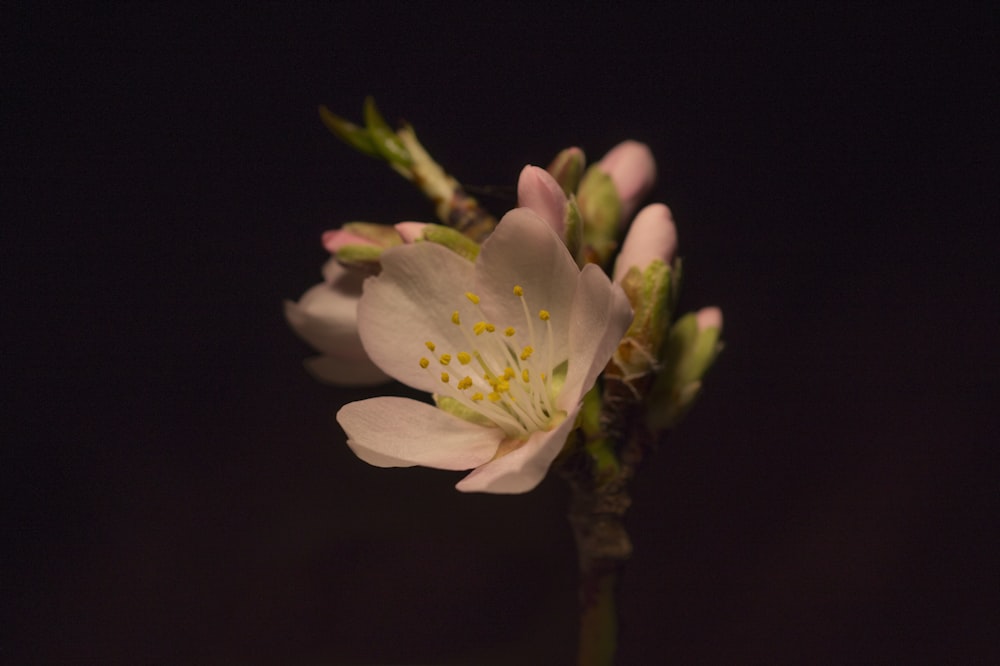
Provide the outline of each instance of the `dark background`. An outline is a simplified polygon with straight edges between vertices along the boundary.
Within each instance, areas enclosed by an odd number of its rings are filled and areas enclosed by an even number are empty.
[[[357,119],[364,95],[373,94],[389,118],[412,121],[431,153],[466,184],[511,186],[524,163],[546,164],[563,146],[579,144],[593,160],[625,137],[648,142],[661,168],[654,199],[668,202],[678,221],[686,271],[685,310],[716,303],[724,309],[727,344],[698,407],[638,476],[629,524],[636,548],[621,591],[621,664],[997,663],[997,427],[996,126],[996,16],[986,5],[682,5],[660,10],[587,5],[541,10],[494,2],[475,6],[313,6],[214,11],[183,6],[126,4],[102,10],[3,9],[3,26],[3,344],[5,460],[1,660],[6,663],[321,664],[429,663],[562,664],[572,661],[575,637],[575,556],[565,519],[566,487],[555,477],[524,497],[462,495],[451,488],[460,473],[370,468],[353,457],[332,417],[340,403],[379,392],[337,390],[311,382],[299,363],[310,351],[285,327],[281,304],[320,280],[320,232],[349,220],[431,219],[432,209],[403,179],[333,139],[317,120],[318,103]],[[499,213],[511,202],[483,200]]]

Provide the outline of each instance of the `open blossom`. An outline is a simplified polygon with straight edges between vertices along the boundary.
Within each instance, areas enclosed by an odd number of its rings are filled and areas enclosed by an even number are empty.
[[[372,385],[389,381],[389,377],[371,362],[363,349],[357,327],[357,310],[363,278],[360,274],[344,268],[334,259],[330,259],[323,268],[325,281],[309,289],[298,302],[285,300],[285,316],[294,331],[322,354],[305,360],[306,369],[316,378],[331,384],[344,385]]]
[[[633,317],[625,293],[594,264],[580,270],[552,228],[530,209],[520,208],[506,214],[473,263],[435,243],[420,243],[391,249],[382,254],[382,274],[366,281],[358,312],[360,336],[369,357],[387,374],[412,387],[435,394],[438,406],[398,397],[379,397],[346,405],[336,415],[355,454],[370,464],[386,467],[419,465],[450,470],[474,470],[457,484],[458,490],[503,493],[528,492],[541,481],[575,424],[584,394],[592,387]]]

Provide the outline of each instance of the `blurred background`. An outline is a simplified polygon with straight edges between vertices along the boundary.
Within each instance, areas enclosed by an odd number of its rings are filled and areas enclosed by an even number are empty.
[[[411,121],[428,150],[464,184],[511,187],[524,163],[546,164],[563,147],[579,144],[593,161],[626,137],[649,143],[661,169],[654,197],[673,207],[685,263],[684,311],[715,303],[724,309],[726,345],[697,408],[637,476],[628,523],[636,548],[621,589],[621,664],[997,663],[998,653],[997,311],[996,14],[983,3],[920,6],[684,4],[656,9],[578,6],[342,4],[211,10],[164,4],[116,4],[99,9],[8,5],[3,10],[3,222],[0,239],[3,279],[4,471],[1,662],[13,664],[566,664],[574,659],[576,624],[575,554],[565,515],[567,491],[558,477],[516,498],[456,493],[456,472],[372,469],[350,454],[333,414],[344,401],[408,389],[339,390],[313,383],[300,364],[311,351],[286,328],[281,305],[320,280],[320,233],[349,220],[431,220],[431,205],[385,166],[349,150],[320,125],[318,104],[357,119],[364,96],[373,94],[388,119]],[[483,198],[499,214],[513,201]]]

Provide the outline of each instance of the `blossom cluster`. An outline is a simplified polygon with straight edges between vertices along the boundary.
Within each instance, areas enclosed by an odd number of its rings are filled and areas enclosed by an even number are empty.
[[[346,404],[336,414],[352,450],[361,460],[382,467],[419,465],[448,470],[472,470],[456,486],[461,491],[520,493],[536,488],[581,422],[586,396],[602,384],[618,382],[643,409],[648,430],[658,432],[675,424],[697,395],[703,375],[718,353],[722,316],[718,308],[707,308],[674,320],[681,263],[676,259],[677,231],[670,209],[662,203],[639,207],[656,182],[656,166],[650,149],[642,143],[626,140],[588,169],[580,148],[564,149],[547,168],[525,166],[517,182],[517,206],[495,223],[481,215],[475,219],[490,232],[464,233],[460,225],[405,222],[391,226],[353,222],[323,235],[323,245],[333,255],[323,269],[324,281],[308,290],[299,301],[285,303],[286,320],[320,355],[306,360],[307,370],[323,382],[341,385],[374,385],[393,379],[432,395],[434,404],[389,395]],[[398,171],[420,169],[418,145],[401,131],[402,145],[410,149]],[[452,191],[452,207],[469,205],[454,179],[439,182],[437,191]],[[455,217],[444,205],[442,222]]]

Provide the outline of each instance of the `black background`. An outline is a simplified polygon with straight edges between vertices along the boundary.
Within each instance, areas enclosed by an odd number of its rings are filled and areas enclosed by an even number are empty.
[[[452,488],[460,473],[370,468],[353,457],[332,417],[339,404],[380,391],[341,391],[312,383],[299,364],[310,351],[285,327],[280,304],[320,280],[320,232],[349,220],[431,219],[432,209],[403,179],[333,139],[316,118],[318,103],[357,119],[364,95],[373,94],[388,118],[412,121],[430,152],[465,184],[511,186],[524,163],[546,164],[565,145],[581,145],[593,160],[625,137],[649,143],[661,172],[654,196],[674,208],[686,264],[685,310],[716,303],[724,309],[726,347],[697,409],[641,472],[629,521],[636,550],[621,589],[621,664],[992,663],[998,659],[997,481],[996,222],[996,17],[985,5],[681,5],[659,10],[586,5],[541,10],[503,3],[404,7],[400,4],[210,10],[168,5],[115,5],[104,10],[4,9],[2,272],[5,399],[3,621],[0,658],[7,663],[339,664],[343,663],[560,664],[572,661],[575,637],[575,556],[564,516],[567,491],[555,477],[524,497],[462,495]],[[512,203],[486,199],[497,213]]]

